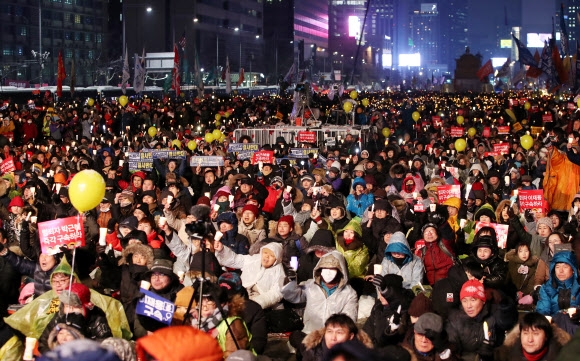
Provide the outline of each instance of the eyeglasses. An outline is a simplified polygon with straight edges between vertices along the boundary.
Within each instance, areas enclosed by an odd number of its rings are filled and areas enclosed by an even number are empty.
[[[216,308],[214,307],[216,307],[216,303],[211,301],[207,301],[209,302],[203,302],[202,305],[202,309]]]
[[[52,279],[52,283],[57,285],[61,285],[65,284],[69,282],[69,278],[62,278],[58,279],[54,278]]]

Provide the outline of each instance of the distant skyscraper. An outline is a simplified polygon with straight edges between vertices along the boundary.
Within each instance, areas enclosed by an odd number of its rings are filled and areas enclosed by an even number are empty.
[[[421,57],[421,66],[431,66],[443,63],[441,55],[443,45],[440,38],[441,28],[441,15],[437,3],[430,3],[416,2],[410,17],[411,27],[412,32],[409,44],[411,48],[411,53],[419,53]]]
[[[468,39],[470,34],[468,28],[468,3],[464,0],[439,1],[440,20],[441,58],[441,62],[448,65],[449,71],[453,71],[455,64],[455,60],[464,53],[466,48],[469,44]]]

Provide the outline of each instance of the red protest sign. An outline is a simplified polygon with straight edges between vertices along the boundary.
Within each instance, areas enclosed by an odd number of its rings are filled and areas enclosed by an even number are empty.
[[[552,114],[543,114],[542,117],[542,121],[545,122],[551,122],[553,121],[552,116]]]
[[[7,159],[0,163],[0,173],[5,174],[3,173],[12,172],[16,170],[13,159]]]
[[[573,103],[568,103],[567,106],[568,109],[572,110],[576,109],[576,105]]]
[[[509,143],[498,143],[493,145],[494,151],[494,152],[498,152],[501,154],[507,154],[509,151]]]
[[[492,156],[493,157],[500,155],[501,155],[501,153],[496,151],[491,151],[493,152],[484,152],[484,157]]]
[[[443,186],[438,186],[437,189],[439,204],[441,204],[451,197],[454,197],[461,198],[461,194],[460,185],[447,185]]]
[[[499,248],[504,249],[506,248],[507,242],[508,231],[509,225],[499,224],[494,223],[476,222],[475,232],[477,233],[482,227],[489,227],[493,228],[496,232],[496,237]]]
[[[298,142],[311,143],[316,143],[317,141],[316,133],[315,132],[305,131],[299,131],[297,135],[297,140]]]
[[[520,190],[518,199],[519,199],[520,208],[521,212],[522,212],[528,209],[533,210],[542,209],[543,207],[544,199],[543,194],[543,190]]]
[[[465,134],[464,128],[462,127],[456,127],[452,126],[451,129],[450,133],[451,137],[455,137],[460,138],[464,136]]]
[[[439,116],[432,116],[432,122],[434,126],[439,127],[442,125],[441,117]]]
[[[414,204],[414,212],[425,212],[425,208],[423,202],[416,202],[418,203]]]
[[[482,136],[485,138],[489,138],[490,136],[490,127],[484,127],[483,131],[482,132]]]
[[[76,216],[38,223],[38,227],[39,237],[42,253],[51,255],[56,254],[61,252],[60,247],[65,246],[71,248],[81,247],[85,245],[84,227],[80,216]]]
[[[273,164],[274,160],[274,152],[272,151],[267,151],[263,150],[254,153],[252,159],[252,164],[258,164],[259,162]]]
[[[499,126],[497,127],[498,131],[498,134],[509,134],[510,132],[510,127],[508,126]]]

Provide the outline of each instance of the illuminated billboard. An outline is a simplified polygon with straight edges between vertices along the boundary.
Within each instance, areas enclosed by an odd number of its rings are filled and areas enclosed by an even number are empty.
[[[420,9],[421,7],[421,13],[437,13],[437,4],[435,3],[422,3]]]
[[[356,37],[360,34],[361,25],[359,17],[355,16],[349,16],[348,19],[348,25],[349,37]]]
[[[384,68],[388,68],[392,67],[392,55],[390,52],[388,53],[385,51],[383,51],[382,58],[382,67]]]
[[[511,48],[512,46],[512,39],[500,39],[500,48]]]
[[[399,54],[399,66],[410,67],[419,67],[421,64],[421,58],[420,53],[417,53],[413,54]]]
[[[549,33],[527,33],[527,42],[526,46],[529,48],[543,48],[545,44],[545,42],[549,42],[550,37],[551,39],[551,34]],[[556,41],[560,41],[560,33],[556,33]]]
[[[491,58],[492,62],[492,66],[495,68],[496,67],[501,67],[507,60],[507,58],[505,57],[493,57]]]

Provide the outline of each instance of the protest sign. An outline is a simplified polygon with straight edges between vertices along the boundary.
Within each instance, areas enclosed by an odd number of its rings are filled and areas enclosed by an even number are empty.
[[[461,198],[461,194],[460,185],[447,185],[443,186],[439,186],[437,187],[437,191],[439,202],[439,204],[441,204],[451,197],[454,197]]]
[[[185,151],[172,150],[168,149],[145,149],[138,152],[128,152],[129,164],[129,171],[144,170],[151,171],[153,168],[153,159],[178,159],[185,160],[187,155]]]
[[[482,132],[482,136],[485,138],[489,138],[491,134],[490,135],[491,131],[490,127],[484,127]]]
[[[442,124],[441,117],[439,116],[432,116],[432,122],[434,127],[440,127]]]
[[[492,156],[493,157],[500,155],[501,155],[501,153],[496,151],[492,151],[494,152],[484,152],[484,157]]]
[[[299,131],[296,138],[298,142],[311,143],[316,143],[317,139],[316,132],[308,131]]]
[[[230,143],[228,146],[228,152],[234,152],[259,151],[260,149],[260,145],[255,143]]]
[[[42,253],[52,255],[62,252],[59,247],[64,246],[71,248],[81,247],[85,245],[84,228],[82,222],[82,218],[79,216],[75,216],[38,223],[39,240],[40,242]]]
[[[141,288],[140,291],[144,296],[138,300],[136,307],[136,314],[148,317],[164,324],[170,325],[175,311],[175,305],[170,301],[150,291]]]
[[[253,155],[252,160],[252,164],[255,165],[259,163],[260,162],[267,164],[273,164],[274,160],[274,153],[273,151],[269,151],[261,150],[262,151],[255,152]]]
[[[546,114],[543,114],[542,117],[542,121],[545,122],[551,122],[553,121],[552,116],[552,114],[550,113]]]
[[[534,136],[541,134],[541,133],[544,129],[544,127],[535,126],[531,126],[531,135]]]
[[[508,126],[499,126],[497,127],[498,131],[498,134],[502,135],[505,134],[509,134],[510,132],[510,127]]]
[[[5,160],[0,163],[0,173],[2,174],[15,171],[16,170],[13,159],[10,158]]]
[[[217,167],[222,166],[224,165],[224,161],[223,157],[219,156],[195,156],[190,158],[190,166],[193,167],[198,167],[196,166],[205,167]]]
[[[520,190],[518,196],[520,207],[520,211],[523,212],[528,209],[533,210],[538,210],[543,208],[544,200],[543,194],[543,190]]]
[[[312,153],[314,158],[318,158],[318,148],[291,148],[290,151],[289,157],[294,158],[300,158],[305,159],[309,158],[309,154]]]
[[[514,132],[517,132],[523,129],[523,127],[520,122],[517,122],[513,124],[512,128]]]
[[[495,152],[499,152],[501,154],[505,154],[509,153],[509,149],[510,147],[509,143],[496,143],[498,144],[493,144],[493,148]]]
[[[464,136],[465,134],[464,128],[462,127],[457,127],[453,126],[451,127],[450,136],[453,138],[460,138]]]
[[[492,223],[480,222],[476,222],[475,232],[476,234],[483,227],[490,227],[494,229],[496,233],[496,237],[499,248],[504,249],[506,248],[507,243],[508,231],[509,225]]]

